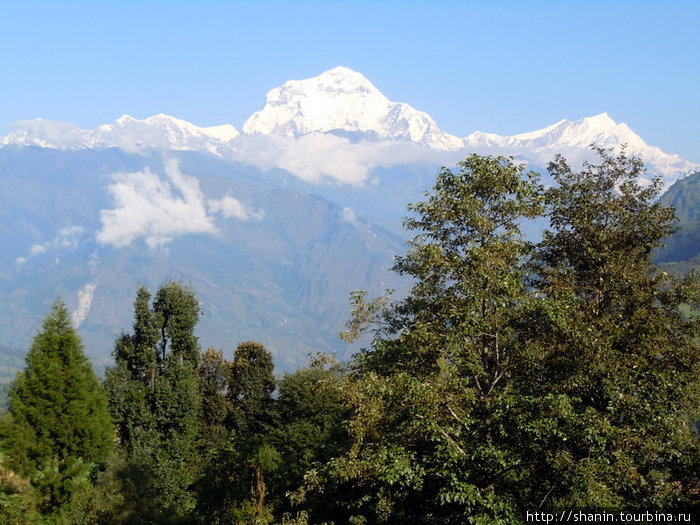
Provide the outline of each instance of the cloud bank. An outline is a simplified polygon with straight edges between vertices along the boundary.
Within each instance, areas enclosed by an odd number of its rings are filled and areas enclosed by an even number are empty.
[[[278,135],[241,135],[231,142],[230,157],[234,160],[246,163],[264,171],[276,168],[286,170],[307,182],[320,183],[329,178],[342,184],[361,185],[365,184],[371,171],[376,168],[388,168],[396,165],[418,163],[444,164],[461,159],[464,152],[449,152],[432,150],[426,146],[406,141],[380,141],[366,140],[352,141],[347,138],[331,134],[312,133],[296,138],[283,137]]]
[[[182,175],[175,160],[166,161],[165,171],[167,179],[163,180],[148,168],[142,171],[133,173],[117,173],[113,175],[115,182],[107,187],[114,199],[116,208],[100,211],[102,227],[97,236],[98,243],[111,244],[119,247],[128,245],[138,238],[143,236],[148,246],[152,248],[162,246],[171,240],[174,236],[191,233],[213,233],[218,231],[211,218],[207,215],[205,201],[196,178]]]

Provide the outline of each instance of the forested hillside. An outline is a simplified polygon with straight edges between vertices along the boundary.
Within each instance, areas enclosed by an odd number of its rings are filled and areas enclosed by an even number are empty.
[[[664,241],[664,246],[656,253],[656,260],[664,269],[679,276],[687,274],[691,270],[700,268],[700,171],[678,181],[661,197],[660,202],[674,208],[678,220],[677,231]]]
[[[23,370],[13,383],[8,413],[0,420],[0,520],[7,523],[406,524],[525,524],[534,513],[650,511],[682,521],[700,508],[700,443],[695,427],[700,418],[700,296],[700,278],[694,273],[679,279],[656,267],[652,257],[673,230],[674,210],[658,201],[661,179],[639,185],[644,169],[639,159],[597,148],[598,161],[575,170],[560,156],[547,169],[555,185],[544,187],[539,175],[505,157],[471,155],[453,168],[443,168],[422,201],[409,204],[405,227],[412,238],[392,269],[414,282],[405,297],[376,296],[350,289],[352,312],[342,337],[350,341],[368,333],[372,343],[344,364],[327,354],[314,354],[307,366],[276,376],[270,351],[258,341],[232,341],[223,348],[201,348],[198,327],[202,312],[196,288],[170,280],[155,291],[140,286],[133,301],[132,323],[116,339],[103,383],[92,373],[66,307],[57,300],[34,339]],[[539,242],[528,240],[521,232],[522,223],[538,219],[548,224]]]

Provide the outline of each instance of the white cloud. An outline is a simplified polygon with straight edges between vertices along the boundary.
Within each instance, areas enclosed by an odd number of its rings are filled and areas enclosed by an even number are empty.
[[[357,217],[354,211],[350,207],[346,207],[342,209],[340,216],[340,221],[354,226],[358,225]]]
[[[85,231],[84,227],[78,226],[67,226],[60,229],[58,233],[52,240],[45,242],[32,244],[26,257],[20,257],[15,260],[15,263],[21,266],[30,258],[48,251],[63,248],[75,248]]]
[[[207,215],[205,201],[196,178],[184,175],[178,170],[177,160],[166,161],[166,170],[167,179],[163,180],[147,168],[141,172],[129,173],[117,173],[113,175],[115,182],[107,187],[115,200],[115,209],[100,211],[102,228],[97,235],[98,243],[125,246],[143,236],[148,246],[152,248],[162,246],[176,236],[191,233],[215,233],[217,229],[211,218]]]
[[[376,168],[415,163],[448,164],[452,161],[457,161],[463,156],[463,152],[454,152],[436,151],[419,144],[401,141],[380,141],[362,140],[353,143],[349,139],[331,134],[312,133],[298,138],[290,138],[277,135],[241,135],[232,142],[232,157],[236,160],[250,164],[262,170],[283,169],[308,182],[319,183],[328,178],[344,184],[359,185],[365,184],[369,173]]]
[[[47,251],[48,247],[49,247],[50,243],[43,243],[41,244],[35,244],[30,247],[29,255],[32,256],[40,254],[46,251]]]
[[[83,227],[79,226],[69,226],[62,228],[59,232],[58,237],[63,246],[69,247],[73,247],[77,242],[77,237],[81,236],[85,231]]]
[[[222,199],[218,200],[210,199],[208,202],[209,210],[213,213],[217,213],[221,215],[225,218],[236,218],[245,221],[249,220],[251,218],[258,219],[262,219],[264,215],[264,211],[261,209],[257,211],[252,211],[246,206],[236,199],[226,194]]]
[[[195,233],[210,234],[218,232],[212,214],[218,214],[225,218],[235,218],[240,220],[261,219],[264,214],[262,209],[255,211],[229,195],[219,199],[206,199],[200,188],[198,178],[181,174],[176,160],[172,159],[165,162],[166,179],[162,179],[148,168],[139,172],[113,174],[114,183],[107,186],[115,201],[115,208],[100,211],[102,227],[97,234],[98,243],[125,246],[140,238],[144,238],[147,245],[152,248],[161,248],[176,236]]]

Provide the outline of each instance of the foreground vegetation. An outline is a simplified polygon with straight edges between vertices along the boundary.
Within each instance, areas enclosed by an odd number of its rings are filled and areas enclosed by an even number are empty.
[[[372,346],[343,366],[327,356],[314,356],[309,366],[276,379],[270,353],[257,342],[240,343],[230,362],[216,348],[201,352],[194,334],[200,310],[194,291],[176,282],[167,283],[152,297],[144,287],[137,292],[132,330],[116,339],[114,362],[100,386],[88,366],[64,306],[57,301],[28,355],[26,367],[12,385],[9,412],[1,425],[0,518],[8,523],[448,523],[505,524],[525,522],[526,513],[578,509],[687,511],[699,507],[700,445],[695,428],[700,407],[698,320],[700,281],[694,273],[679,281],[653,266],[652,253],[673,230],[673,211],[656,203],[660,182],[642,188],[636,183],[643,170],[639,160],[599,150],[600,163],[575,172],[559,157],[549,168],[557,186],[544,190],[535,173],[526,173],[509,159],[470,156],[454,171],[443,168],[426,200],[409,206],[412,216],[404,223],[415,235],[405,256],[397,258],[394,270],[415,280],[408,297],[398,300],[353,292],[353,315],[343,336],[350,341],[368,330],[374,335]],[[523,239],[519,230],[523,222],[545,216],[550,226],[536,245]]]

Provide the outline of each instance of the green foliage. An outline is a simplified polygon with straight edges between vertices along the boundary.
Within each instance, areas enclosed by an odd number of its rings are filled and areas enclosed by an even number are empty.
[[[527,357],[527,348],[517,331],[532,302],[525,284],[525,261],[533,248],[520,236],[521,221],[539,216],[544,206],[536,174],[525,173],[509,159],[472,156],[460,163],[458,173],[443,168],[427,201],[408,207],[417,215],[405,221],[406,228],[417,231],[406,256],[397,258],[395,270],[416,279],[408,298],[388,306],[385,301],[362,304],[363,298],[356,294],[355,311],[380,323],[372,350],[358,356],[356,376],[344,390],[354,414],[349,424],[354,443],[349,453],[331,461],[319,479],[337,479],[359,491],[350,506],[370,521],[462,523],[470,516],[488,515],[511,521],[516,513],[513,495],[518,484],[508,484],[522,457],[502,430],[509,420],[500,408],[510,399],[512,378]],[[357,318],[349,324],[350,333],[356,329]]]
[[[200,380],[197,369],[200,360],[198,343],[194,331],[199,315],[199,305],[193,291],[176,282],[168,282],[158,291],[151,307],[149,292],[144,288],[139,289],[134,305],[134,318],[133,333],[122,335],[117,341],[114,352],[115,366],[107,370],[106,384],[109,394],[110,406],[127,459],[123,472],[135,486],[133,504],[134,520],[157,521],[177,519],[188,515],[195,505],[195,496],[192,487],[199,474],[197,439],[201,406]]]
[[[549,167],[558,185],[548,192],[551,226],[539,247],[537,288],[543,297],[538,347],[541,355],[535,371],[543,384],[524,384],[530,393],[566,400],[566,414],[560,423],[558,436],[547,436],[541,445],[549,453],[542,465],[549,481],[548,505],[559,508],[570,506],[621,508],[671,508],[687,497],[687,488],[696,484],[700,450],[690,422],[698,419],[698,322],[697,318],[684,314],[683,305],[697,308],[700,297],[700,282],[694,274],[680,281],[655,268],[651,255],[673,229],[673,211],[655,200],[661,187],[658,178],[645,188],[636,184],[643,171],[640,160],[599,150],[600,165],[587,165],[577,174],[560,158]]]
[[[203,355],[199,368],[203,394],[202,431],[200,437],[204,473],[197,486],[199,497],[195,519],[207,523],[271,523],[289,510],[288,522],[305,519],[306,513],[290,507],[287,493],[296,489],[300,485],[307,470],[317,463],[324,462],[342,451],[347,440],[342,428],[347,409],[341,397],[340,388],[344,372],[334,359],[320,355],[313,359],[310,367],[285,375],[280,382],[277,398],[273,397],[276,383],[271,356],[262,344],[246,341],[236,348],[232,362],[227,361],[219,350],[210,349]],[[327,498],[308,499],[306,506],[318,516],[333,515],[334,503]],[[297,517],[292,519],[292,510]]]
[[[231,380],[228,391],[232,409],[232,426],[237,432],[252,435],[262,434],[272,422],[273,414],[273,403],[272,394],[275,389],[274,366],[271,355],[262,344],[249,341],[238,345],[231,368]]]
[[[220,352],[212,349],[206,352],[199,367],[204,397],[200,441],[204,460],[203,467],[206,474],[197,485],[199,497],[196,513],[197,520],[207,523],[271,523],[273,506],[269,500],[268,476],[279,466],[279,454],[268,438],[276,423],[275,403],[272,395],[275,388],[274,367],[271,355],[260,343],[250,341],[237,345],[232,362],[226,361]]]
[[[40,509],[47,514],[55,513],[91,484],[89,477],[94,465],[103,461],[111,450],[113,433],[105,394],[83,352],[81,341],[71,323],[65,305],[57,299],[26,356],[26,366],[11,385],[9,412],[2,421],[2,447],[8,467],[21,476],[30,480],[36,491]]]
[[[655,202],[661,182],[642,187],[636,183],[644,171],[639,160],[597,149],[601,162],[574,172],[561,157],[548,167],[558,185],[546,191],[509,159],[471,156],[459,164],[459,172],[443,169],[426,201],[408,206],[415,215],[404,223],[417,232],[406,256],[397,258],[395,270],[416,279],[408,298],[390,304],[384,299],[367,302],[362,292],[354,292],[354,316],[345,335],[353,338],[368,324],[376,330],[372,349],[357,356],[356,370],[342,389],[352,412],[348,427],[353,441],[348,452],[307,473],[305,486],[296,495],[297,501],[337,483],[350,488],[353,496],[342,503],[361,521],[401,523],[521,523],[527,510],[673,508],[687,503],[690,488],[697,485],[700,450],[690,422],[698,420],[699,386],[698,317],[687,315],[687,308],[698,308],[700,283],[694,275],[679,282],[654,267],[651,255],[673,229],[673,211]],[[520,237],[520,224],[543,213],[551,223],[537,247]]]
[[[316,467],[345,452],[350,444],[345,427],[348,411],[342,392],[346,371],[330,355],[320,354],[313,357],[308,368],[301,368],[290,374],[286,374],[279,383],[277,405],[279,424],[271,433],[270,438],[282,458],[274,474],[270,489],[277,504],[277,514],[296,511],[290,504],[287,493],[295,490],[302,485],[307,472]],[[305,508],[313,515],[315,522],[322,520],[342,522],[345,514],[344,509],[338,504],[346,495],[339,487],[329,485],[322,496],[306,500]]]

